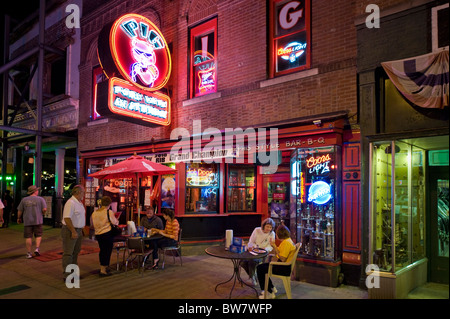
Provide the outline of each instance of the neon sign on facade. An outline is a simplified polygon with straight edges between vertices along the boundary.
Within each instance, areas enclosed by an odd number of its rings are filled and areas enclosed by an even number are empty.
[[[150,92],[136,88],[126,81],[116,78],[111,78],[109,83],[108,106],[111,112],[115,114],[142,120],[143,121],[162,125],[166,125],[170,124],[170,99],[165,95],[158,92]]]
[[[155,90],[159,89],[165,85],[170,77],[171,69],[171,56],[164,38],[158,28],[148,19],[142,16],[135,14],[127,14],[116,20],[111,29],[109,40],[110,48],[115,65],[124,79],[133,83],[143,89]]]
[[[293,0],[289,1],[283,0],[271,0],[270,9],[270,26],[271,30],[270,34],[271,38],[270,42],[272,58],[270,61],[270,67],[271,77],[294,72],[309,68],[311,59],[310,54],[310,0],[305,0],[299,1]]]
[[[313,156],[305,160],[306,161],[306,165],[309,170],[309,173],[324,174],[330,172],[330,168],[329,164],[331,160],[330,154],[326,154],[318,157],[313,157]]]
[[[323,181],[317,181],[312,184],[309,189],[308,194],[308,201],[320,205],[326,204],[332,197],[331,192],[331,188],[329,184]]]
[[[296,61],[305,51],[307,44],[305,43],[291,42],[293,43],[289,43],[286,47],[278,49],[277,53],[282,59],[287,60],[292,63]]]
[[[208,52],[200,50],[195,52],[194,61],[194,65],[196,72],[197,80],[196,78],[197,90],[197,94],[201,95],[216,91],[216,70],[215,66],[214,57]]]
[[[162,125],[170,125],[171,104],[169,97],[157,91],[167,83],[171,72],[171,57],[165,40],[158,28],[148,19],[140,15],[134,14],[126,14],[117,19],[113,24],[105,27],[99,37],[98,55],[103,70],[109,79],[107,98],[107,108],[103,105],[98,107],[107,114],[125,120],[131,118],[133,122],[139,122]],[[105,43],[107,34],[108,43]]]

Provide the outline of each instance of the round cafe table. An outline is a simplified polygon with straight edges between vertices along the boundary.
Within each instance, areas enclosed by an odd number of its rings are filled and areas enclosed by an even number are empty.
[[[223,246],[212,246],[205,249],[205,253],[211,256],[219,258],[228,259],[232,261],[233,265],[233,273],[230,279],[227,280],[216,285],[215,290],[217,292],[217,287],[221,285],[229,282],[233,280],[233,285],[230,292],[229,297],[231,300],[231,295],[234,289],[236,282],[236,280],[241,283],[241,286],[245,285],[255,290],[256,295],[258,298],[258,293],[256,288],[242,280],[240,276],[240,262],[244,260],[261,259],[268,255],[268,252],[256,254],[256,255],[249,253],[251,252],[246,251],[242,253],[234,253],[224,249],[226,248],[222,245]]]

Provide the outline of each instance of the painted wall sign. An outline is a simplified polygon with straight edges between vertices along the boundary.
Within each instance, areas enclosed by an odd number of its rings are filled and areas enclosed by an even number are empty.
[[[169,97],[159,92],[155,92],[163,87],[169,79],[171,71],[171,56],[166,41],[158,28],[146,17],[136,14],[125,14],[112,23],[105,26],[100,33],[98,41],[98,56],[102,69],[109,79],[109,88],[102,86],[104,91],[98,93],[98,97],[102,96],[107,105],[98,103],[97,108],[100,114],[112,116],[127,121],[143,124],[169,125],[170,121],[171,106]]]

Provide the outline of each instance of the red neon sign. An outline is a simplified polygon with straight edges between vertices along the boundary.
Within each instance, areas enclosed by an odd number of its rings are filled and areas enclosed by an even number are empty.
[[[146,90],[142,90],[121,79],[112,77],[109,81],[108,94],[108,105],[109,111],[115,115],[120,115],[143,121],[166,126],[170,124],[171,112],[170,98],[162,93],[156,92],[150,92]]]
[[[140,124],[159,125],[169,126],[171,117],[171,102],[169,97],[156,91],[163,87],[169,79],[171,71],[171,56],[165,40],[160,31],[149,19],[137,14],[125,14],[112,23],[105,26],[100,33],[98,40],[98,55],[101,66],[109,81],[99,83],[97,108],[100,114]]]
[[[203,94],[207,92],[215,90],[216,81],[215,76],[215,67],[213,66],[209,68],[197,72],[198,78],[198,93]]]
[[[167,82],[170,76],[171,70],[171,56],[166,42],[159,29],[148,19],[140,15],[134,14],[126,14],[115,21],[110,30],[109,37],[109,46],[112,58],[117,69],[122,77],[126,80],[145,90],[149,90],[153,91],[162,88]],[[106,70],[108,77],[114,76],[114,72]]]

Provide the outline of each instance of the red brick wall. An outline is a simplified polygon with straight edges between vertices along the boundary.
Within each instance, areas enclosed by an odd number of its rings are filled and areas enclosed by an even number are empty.
[[[203,0],[185,1],[162,1],[143,2],[146,8],[154,8],[162,20],[160,29],[172,47],[173,68],[171,78],[167,86],[170,91],[173,111],[172,124],[165,128],[150,128],[110,119],[107,124],[88,126],[91,103],[92,66],[97,65],[95,51],[92,46],[103,24],[114,19],[127,12],[148,13],[152,10],[134,6],[131,2],[101,8],[84,18],[87,25],[82,25],[82,61],[81,65],[79,151],[93,150],[96,146],[102,146],[149,142],[153,136],[156,140],[169,139],[171,130],[177,127],[184,127],[192,131],[192,120],[202,120],[202,128],[213,127],[221,129],[248,126],[336,111],[347,110],[352,115],[357,112],[356,63],[356,31],[354,23],[355,13],[359,11],[354,2],[344,0],[334,1],[312,0],[312,53],[311,68],[317,68],[320,74],[263,88],[259,87],[261,82],[268,80],[268,9],[266,1],[248,1],[244,0],[222,1]],[[215,10],[218,18],[218,87],[221,97],[207,102],[183,106],[182,102],[188,99],[188,28],[209,17]]]

